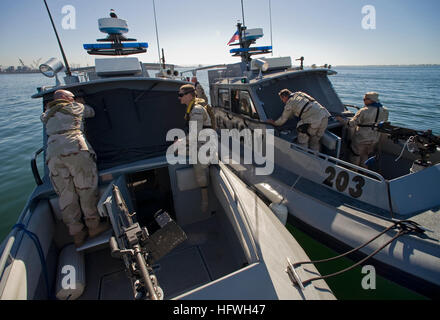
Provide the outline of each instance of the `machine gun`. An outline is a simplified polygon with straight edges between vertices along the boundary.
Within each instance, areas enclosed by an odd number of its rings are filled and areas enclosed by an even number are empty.
[[[420,159],[414,160],[412,171],[414,172],[427,167],[432,166],[432,162],[429,161],[430,155],[436,152],[438,147],[440,147],[440,137],[432,134],[432,130],[420,131],[391,125],[389,122],[380,122],[380,123],[372,125],[372,128],[380,132],[388,134],[390,139],[397,144],[399,140],[405,140],[409,151],[420,156]]]
[[[112,210],[112,216],[110,217],[115,235],[110,240],[110,247],[112,256],[116,258],[123,258],[126,268],[129,277],[132,281],[134,296],[136,300],[161,300],[165,297],[163,291],[159,285],[152,266],[155,262],[173,249],[187,238],[184,232],[170,217],[167,212],[160,210],[154,214],[154,218],[160,229],[150,235],[146,227],[142,227],[135,220],[136,212],[130,213],[118,187],[113,184],[113,197],[116,206],[116,210]]]

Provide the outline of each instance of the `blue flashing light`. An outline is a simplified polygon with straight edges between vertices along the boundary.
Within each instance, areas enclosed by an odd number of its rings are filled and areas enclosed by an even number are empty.
[[[272,46],[265,46],[261,47],[245,48],[241,48],[231,49],[230,52],[231,53],[250,52],[267,51],[272,49]]]
[[[97,49],[113,49],[115,48],[113,44],[83,44],[83,48],[86,50]],[[122,43],[121,46],[123,48],[148,48],[148,43],[144,42],[145,43]]]

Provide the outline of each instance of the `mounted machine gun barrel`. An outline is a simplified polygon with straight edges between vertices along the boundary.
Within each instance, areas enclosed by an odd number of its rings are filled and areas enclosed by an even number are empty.
[[[115,236],[110,239],[110,248],[113,257],[119,258],[123,257],[128,274],[132,281],[135,299],[162,300],[164,296],[163,292],[154,273],[152,265],[159,259],[169,252],[186,239],[186,235],[183,231],[170,217],[165,211],[160,210],[153,215],[160,229],[150,235],[146,227],[142,227],[136,220],[136,212],[130,212],[118,187],[113,184],[113,198],[115,202],[116,208],[112,214],[113,216],[111,220]]]

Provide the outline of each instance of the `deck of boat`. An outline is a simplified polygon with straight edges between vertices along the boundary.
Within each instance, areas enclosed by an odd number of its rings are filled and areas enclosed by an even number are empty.
[[[231,257],[236,251],[231,248],[230,234],[217,231],[223,229],[218,226],[221,222],[216,215],[212,215],[209,219],[189,225],[183,228],[187,235],[187,240],[153,265],[154,270],[160,285],[164,291],[165,299],[170,299],[186,291],[217,279],[243,266],[236,257]],[[87,300],[115,300],[134,299],[130,281],[126,274],[123,261],[110,257],[110,249],[108,247],[95,251],[85,253],[86,273],[86,288],[80,299]]]

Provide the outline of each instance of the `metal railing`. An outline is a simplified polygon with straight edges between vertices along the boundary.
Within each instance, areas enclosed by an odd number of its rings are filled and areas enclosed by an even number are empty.
[[[380,174],[370,170],[350,163],[331,156],[302,147],[291,142],[291,149],[295,149],[298,151],[308,155],[314,155],[324,160],[347,168],[357,173],[370,177],[375,178],[381,182],[386,182],[386,179]]]
[[[43,182],[39,173],[38,168],[36,163],[36,159],[40,153],[44,150],[44,147],[39,148],[34,154],[33,158],[31,160],[31,167],[34,178],[37,185],[42,185],[43,183]]]

